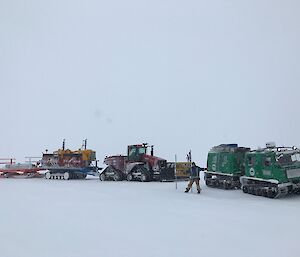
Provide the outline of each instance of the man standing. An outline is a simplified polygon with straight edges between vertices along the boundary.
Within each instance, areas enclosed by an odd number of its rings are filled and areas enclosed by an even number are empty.
[[[190,180],[188,185],[185,191],[185,193],[189,192],[189,191],[192,187],[192,186],[195,181],[197,188],[197,192],[199,195],[201,190],[200,185],[200,171],[204,171],[205,169],[206,168],[201,168],[197,166],[196,166],[195,162],[192,162],[192,165],[190,171]]]

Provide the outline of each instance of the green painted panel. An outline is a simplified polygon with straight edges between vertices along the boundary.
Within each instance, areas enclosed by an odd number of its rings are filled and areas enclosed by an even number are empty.
[[[207,164],[208,172],[216,172],[226,174],[243,175],[244,173],[244,164],[245,152],[249,151],[249,148],[239,147],[231,147],[233,146],[228,147],[225,145],[221,145],[219,146],[213,147],[208,154],[207,160]]]
[[[291,161],[287,163],[287,158],[288,160],[289,155],[293,155],[293,152],[284,152],[268,151],[262,151],[256,150],[258,151],[253,151],[246,154],[245,163],[245,175],[250,177],[269,180],[270,179],[274,179],[281,183],[289,182],[293,182],[300,179],[296,173],[300,166],[300,161]],[[294,170],[296,175],[294,175],[291,179],[291,175],[288,179],[287,170],[292,170],[291,172],[292,174]],[[280,162],[280,158],[283,159]]]

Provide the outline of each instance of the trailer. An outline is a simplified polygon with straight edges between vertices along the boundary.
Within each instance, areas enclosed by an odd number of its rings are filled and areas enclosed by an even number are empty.
[[[41,161],[41,167],[46,170],[45,177],[47,179],[62,179],[66,180],[73,179],[85,179],[89,175],[95,176],[99,176],[99,175],[96,157],[96,152],[87,148],[87,140],[84,140],[82,147],[78,150],[73,151],[65,148],[65,140],[63,140],[62,148],[49,154],[47,150],[45,154],[44,152]]]
[[[4,166],[0,168],[0,177],[3,178],[38,178],[44,176],[39,172],[43,169],[40,167],[38,162],[33,162],[31,159],[35,157],[25,157],[30,159],[28,160],[30,161],[23,163],[16,163],[16,162],[15,158],[1,158],[0,161],[0,165],[4,165]]]

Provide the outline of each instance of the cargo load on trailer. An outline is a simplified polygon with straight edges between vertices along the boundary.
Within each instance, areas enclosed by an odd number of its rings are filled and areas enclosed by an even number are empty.
[[[212,148],[208,153],[207,162],[207,171],[205,171],[204,176],[206,184],[209,187],[219,188],[226,189],[240,189],[240,178],[245,172],[245,163],[244,165],[245,154],[251,150],[247,147],[239,147],[238,144],[222,144]]]
[[[240,178],[243,192],[245,193],[272,198],[275,198],[287,195],[287,194],[298,193],[300,192],[300,150],[295,147],[278,147],[274,144],[268,143],[265,148],[254,150],[246,154],[245,159],[245,175]]]
[[[38,172],[42,170],[42,169],[39,165],[39,163],[33,162],[31,161],[31,157],[28,162],[24,163],[16,163],[14,158],[1,158],[0,161],[0,165],[4,165],[4,166],[0,168],[0,177],[5,178],[35,178],[40,177],[43,175]]]
[[[64,139],[62,149],[57,150],[52,153],[44,152],[41,162],[41,167],[46,170],[49,170],[45,174],[45,179],[66,179],[64,180],[73,179],[85,179],[87,175],[99,176],[96,156],[96,152],[87,148],[87,140],[84,140],[83,146],[78,150],[73,151],[65,148],[65,141]]]
[[[190,175],[190,171],[191,163],[189,162],[167,162],[166,168],[161,170],[160,173],[160,181],[168,181],[183,180],[185,181],[189,179]],[[176,164],[176,168],[175,166]]]
[[[100,178],[102,181],[107,180],[113,180],[118,181],[127,179],[129,181],[136,180],[144,182],[149,181],[156,180],[160,181],[160,172],[167,168],[167,162],[165,159],[154,156],[154,147],[144,143],[145,144],[129,145],[127,149],[127,155],[121,155],[107,156],[103,162],[108,166],[100,173]],[[148,148],[151,148],[150,156],[147,152]]]

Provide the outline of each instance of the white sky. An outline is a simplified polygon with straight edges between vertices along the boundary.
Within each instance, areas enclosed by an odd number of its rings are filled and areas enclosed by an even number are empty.
[[[251,147],[264,146],[266,141],[276,141],[278,145],[299,145],[300,121],[298,115],[299,102],[300,56],[300,2],[271,0],[243,1],[212,0],[208,1],[142,0],[83,1],[69,0],[0,0],[0,87],[1,91],[0,157],[15,157],[22,161],[26,155],[40,155],[47,147],[51,152],[61,146],[62,139],[66,138],[69,148],[78,148],[84,138],[88,138],[88,145],[97,151],[97,156],[102,161],[105,155],[125,153],[127,144],[146,142],[156,145],[156,155],[172,160],[176,152],[179,159],[184,160],[187,152],[192,149],[194,161],[205,166],[207,152],[212,146],[222,143],[236,143]]]

